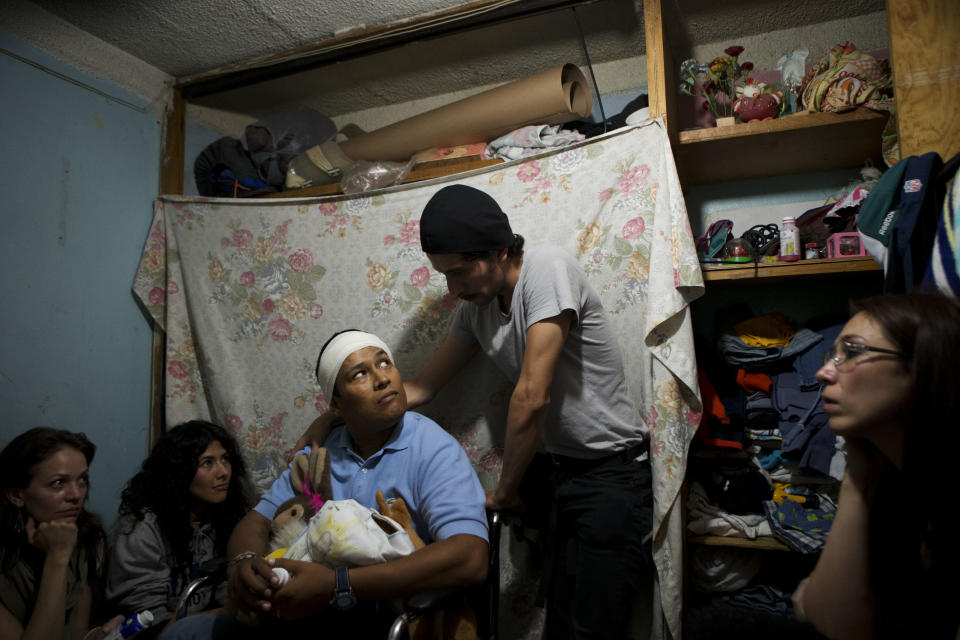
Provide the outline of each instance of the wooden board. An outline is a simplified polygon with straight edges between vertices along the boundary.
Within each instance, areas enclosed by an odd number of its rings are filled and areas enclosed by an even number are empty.
[[[664,8],[660,0],[643,0],[645,39],[645,49],[647,73],[647,90],[649,101],[649,114],[651,118],[662,118],[665,124],[672,145],[676,143],[676,115],[677,101],[674,97],[677,92],[675,73],[665,23]]]
[[[184,194],[184,166],[186,119],[186,105],[180,88],[173,87],[172,98],[165,114],[164,129],[164,140],[161,161],[160,192],[164,194]],[[166,353],[165,332],[155,323],[151,322],[150,410],[149,437],[149,449],[153,446],[163,433],[165,426],[165,397],[164,388],[166,372]]]
[[[882,268],[871,256],[857,256],[846,258],[833,258],[810,260],[802,260],[795,262],[757,263],[702,265],[701,268],[705,282],[715,282],[729,280],[776,279],[858,273],[869,273],[882,274]]]
[[[730,126],[681,131],[678,136],[679,143],[675,149],[681,182],[685,185],[767,177],[862,166],[868,161],[881,168],[885,167],[881,152],[881,134],[888,115],[861,107],[845,113],[802,113],[771,120],[742,123]]]
[[[887,7],[894,80],[894,91],[897,104],[899,137],[901,158],[936,150],[945,161],[960,151],[960,120],[957,116],[960,103],[960,4],[955,0],[928,0],[924,2],[913,0],[888,0]]]

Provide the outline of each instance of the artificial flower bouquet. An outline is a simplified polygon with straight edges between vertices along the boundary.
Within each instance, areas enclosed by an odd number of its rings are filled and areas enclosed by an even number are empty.
[[[775,97],[776,108],[772,114],[766,117],[775,117],[781,100],[762,83],[758,83],[746,75],[755,68],[752,62],[739,62],[739,56],[744,52],[744,46],[734,45],[724,50],[725,56],[720,56],[706,64],[700,64],[694,59],[685,60],[680,67],[680,89],[684,94],[701,98],[703,109],[710,112],[716,119],[729,118],[739,114],[744,122],[750,119],[766,119],[762,117],[743,117],[745,112],[753,115],[753,101],[761,94],[769,94]],[[763,98],[762,102],[766,105],[771,100]]]

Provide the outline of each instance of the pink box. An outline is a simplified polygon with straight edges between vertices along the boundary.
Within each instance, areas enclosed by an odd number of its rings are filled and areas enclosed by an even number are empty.
[[[827,253],[828,258],[846,257],[863,256],[867,255],[860,236],[859,232],[845,232],[843,233],[835,233],[828,237],[826,241]]]

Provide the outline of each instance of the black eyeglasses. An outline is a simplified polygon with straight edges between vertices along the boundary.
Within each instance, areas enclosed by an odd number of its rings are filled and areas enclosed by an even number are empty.
[[[825,365],[831,361],[838,370],[842,364],[855,358],[867,352],[873,352],[894,355],[902,358],[907,357],[901,352],[884,348],[875,347],[855,342],[842,340],[837,343],[833,344],[829,350],[824,354],[823,364]]]

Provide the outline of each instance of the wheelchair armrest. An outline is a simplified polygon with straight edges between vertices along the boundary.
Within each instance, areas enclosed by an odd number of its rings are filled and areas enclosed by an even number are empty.
[[[461,588],[453,588],[448,589],[419,593],[412,596],[403,601],[403,609],[411,614],[412,617],[417,617],[442,608],[465,597],[466,590]]]
[[[226,558],[217,558],[201,562],[197,570],[198,576],[186,586],[177,603],[175,614],[175,619],[179,620],[186,615],[190,598],[196,590],[209,584],[223,581],[226,575],[227,563]]]
[[[477,613],[478,623],[484,624],[490,636],[495,637],[498,615],[500,576],[499,555],[502,520],[499,512],[491,512],[487,514],[489,543],[488,572],[486,582],[478,587],[468,588],[455,588],[425,592],[413,595],[400,603],[402,611],[395,620],[388,636],[388,640],[401,637],[408,624],[417,618],[429,613],[443,609],[455,602],[480,594],[486,611]]]

